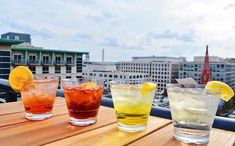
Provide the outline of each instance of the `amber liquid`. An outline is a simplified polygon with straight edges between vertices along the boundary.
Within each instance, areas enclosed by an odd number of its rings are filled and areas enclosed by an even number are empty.
[[[49,112],[51,112],[53,108],[54,100],[55,102],[55,97],[37,97],[33,96],[35,97],[23,97],[23,101],[25,109],[27,113],[37,114],[41,114]]]
[[[90,89],[72,88],[68,88],[70,89],[64,88],[64,93],[70,117],[72,117],[78,119],[86,119],[92,117],[96,117],[100,104],[103,92],[103,88],[101,86],[100,88],[94,89]]]

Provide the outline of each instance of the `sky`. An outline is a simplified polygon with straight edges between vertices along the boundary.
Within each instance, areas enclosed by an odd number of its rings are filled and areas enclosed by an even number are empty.
[[[134,56],[162,56],[187,57],[187,60],[192,60],[194,56],[201,56],[205,54],[205,47],[209,44],[209,55],[217,56],[225,58],[230,57],[235,57],[235,0],[49,0],[42,0],[38,1],[26,0],[1,0],[0,11],[0,34],[8,32],[15,32],[31,34],[32,42],[33,46],[38,46],[51,49],[73,50],[90,52],[90,61],[101,61],[102,57],[102,49],[105,49],[105,61],[128,61]]]

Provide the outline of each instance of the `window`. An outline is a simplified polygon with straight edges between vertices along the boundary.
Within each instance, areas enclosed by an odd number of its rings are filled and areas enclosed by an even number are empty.
[[[55,73],[61,73],[61,67],[59,66],[55,66]]]
[[[71,66],[66,66],[66,73],[71,73],[72,71],[71,70]]]
[[[109,77],[112,78],[112,75],[110,73]]]
[[[49,56],[43,56],[43,61],[49,61]]]
[[[99,77],[102,77],[102,74],[99,74]]]
[[[45,74],[49,73],[49,67],[47,66],[43,66],[43,68],[42,73],[46,73]]]
[[[66,79],[70,79],[72,77],[70,76],[66,76]]]
[[[60,56],[56,56],[55,58],[55,62],[58,63],[62,62],[61,61],[61,57]]]
[[[29,60],[36,60],[36,56],[34,55],[30,55],[29,58]]]
[[[31,73],[36,74],[36,67],[34,66],[29,66],[29,69],[33,72]]]
[[[107,74],[104,74],[104,77],[107,77]]]
[[[114,75],[114,78],[117,78],[117,75]]]
[[[18,54],[15,54],[14,56],[14,60],[21,60],[22,59],[22,55]]]
[[[71,64],[72,62],[72,57],[67,57],[66,59],[67,63]]]

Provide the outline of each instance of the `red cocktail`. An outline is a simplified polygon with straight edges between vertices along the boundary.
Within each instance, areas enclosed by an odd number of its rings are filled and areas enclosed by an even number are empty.
[[[97,82],[87,82],[83,79],[78,80],[74,81],[75,80],[70,80],[65,79],[63,82],[64,95],[65,95],[66,102],[70,117],[70,123],[74,125],[83,126],[84,126],[96,123],[96,118],[100,104],[103,92],[103,88],[102,85]]]

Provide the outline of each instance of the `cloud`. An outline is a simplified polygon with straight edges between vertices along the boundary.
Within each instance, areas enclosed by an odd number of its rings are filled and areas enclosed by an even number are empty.
[[[102,43],[100,43],[101,46],[114,47],[120,47],[120,45],[116,38],[114,37],[106,37],[104,38]]]
[[[78,33],[74,36],[74,40],[76,41],[87,42],[93,41],[93,37],[87,33],[80,32]]]
[[[42,46],[46,48],[79,48],[78,51],[89,51],[91,60],[99,60],[101,57],[101,48],[105,48],[108,53],[106,60],[113,61],[127,60],[134,56],[156,55],[171,56],[186,56],[191,59],[194,55],[204,55],[204,46],[208,43],[212,54],[223,57],[234,57],[235,42],[235,35],[234,31],[235,25],[235,5],[227,0],[222,1],[218,0],[213,1],[209,0],[198,1],[192,0],[173,0],[169,1],[161,0],[147,0],[124,0],[116,0],[115,2],[108,0],[96,1],[98,0],[57,0],[49,1],[45,0],[37,1],[30,1],[24,0],[20,1],[14,0],[9,1],[2,1],[0,7],[0,32],[3,33],[11,31],[26,33],[30,33],[33,41],[34,46]]]
[[[3,25],[7,25],[12,28],[19,30],[21,32],[27,33],[29,34],[33,34],[39,36],[41,36],[43,38],[52,38],[55,34],[49,30],[45,28],[40,28],[40,29],[32,27],[28,25],[23,24],[15,22],[15,21],[8,19],[4,20],[1,20],[1,22]]]
[[[235,4],[233,3],[234,4],[229,4],[225,7],[223,8],[227,10],[228,9],[235,8]]]
[[[193,33],[191,33],[185,34],[187,33],[182,34],[175,32],[173,32],[169,30],[165,30],[165,31],[161,33],[157,33],[153,35],[155,36],[152,36],[156,39],[173,39],[180,40],[186,42],[190,42],[194,41],[194,38]]]

